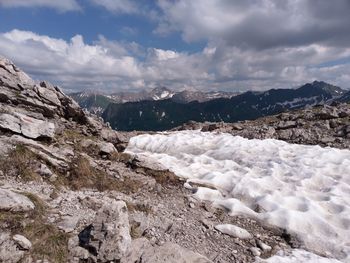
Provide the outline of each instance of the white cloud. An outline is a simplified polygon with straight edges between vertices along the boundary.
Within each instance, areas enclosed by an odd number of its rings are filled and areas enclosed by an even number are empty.
[[[104,8],[113,13],[123,13],[128,14],[139,13],[139,9],[138,6],[135,1],[127,0],[90,0],[93,4],[104,7]]]
[[[135,43],[111,41],[101,36],[92,44],[85,43],[83,37],[79,35],[74,36],[69,41],[36,34],[28,31],[14,30],[0,34],[0,53],[12,60],[36,79],[48,79],[54,83],[61,84],[66,90],[99,89],[106,91],[114,91],[122,89],[136,89],[164,85],[174,89],[189,87],[206,90],[212,89],[243,90],[252,89],[261,90],[273,88],[282,88],[295,87],[315,79],[322,80],[338,85],[344,88],[349,88],[350,70],[350,64],[335,65],[326,62],[350,57],[350,48],[330,47],[315,44],[299,47],[283,47],[264,50],[245,49],[229,46],[223,41],[212,41],[201,51],[194,53],[189,53],[151,48],[147,49]]]
[[[177,58],[180,56],[177,52],[170,50],[166,50],[158,49],[154,48],[153,50],[156,58],[161,61]]]
[[[163,0],[157,2],[163,13],[163,16],[156,31],[161,34],[165,34],[175,30],[181,32],[183,39],[189,42],[200,40],[209,40],[220,39],[225,41],[228,45],[246,48],[265,49],[284,46],[298,46],[319,43],[346,46],[350,39],[350,15],[349,17],[350,2],[346,0],[324,1],[302,0],[237,0],[233,1],[223,0],[203,0],[199,1],[187,0]]]
[[[81,10],[81,8],[77,2],[76,0],[23,0],[0,0],[0,6],[9,8],[20,7],[24,8],[35,7],[46,7],[56,9],[63,12],[68,11],[74,11]]]

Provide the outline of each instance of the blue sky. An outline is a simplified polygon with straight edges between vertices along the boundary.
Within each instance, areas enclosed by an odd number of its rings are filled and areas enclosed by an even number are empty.
[[[0,54],[12,60],[31,75],[35,79],[46,79],[61,86],[67,91],[91,89],[107,92],[146,89],[161,85],[177,90],[188,88],[202,90],[263,90],[271,88],[290,88],[315,80],[322,80],[350,89],[349,61],[350,55],[350,5],[348,0],[335,0],[331,3],[308,0],[245,0],[204,0],[200,1],[182,0],[62,0],[58,1],[46,0],[0,0]]]
[[[67,40],[78,34],[82,35],[86,43],[91,44],[97,39],[100,34],[111,40],[126,41],[134,41],[147,48],[157,48],[191,52],[200,51],[205,44],[202,40],[194,43],[190,43],[183,41],[179,32],[174,32],[166,37],[153,33],[154,30],[157,26],[157,21],[153,18],[149,16],[141,14],[130,14],[109,12],[104,7],[100,7],[86,1],[78,1],[83,9],[78,11],[64,11],[50,8],[40,7],[34,7],[30,9],[21,7],[15,8],[0,8],[0,17],[1,21],[0,28],[1,32],[7,32],[13,29],[17,29],[34,32],[41,35],[47,35],[56,38],[61,38]],[[150,10],[150,12],[159,12],[155,1],[142,1],[147,4],[143,8]]]

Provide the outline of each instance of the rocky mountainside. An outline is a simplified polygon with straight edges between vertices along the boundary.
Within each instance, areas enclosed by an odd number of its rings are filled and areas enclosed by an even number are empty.
[[[255,256],[268,257],[280,250],[301,246],[300,242],[293,236],[280,229],[263,226],[259,222],[240,216],[231,217],[220,207],[213,207],[210,203],[195,199],[193,195],[201,185],[193,184],[190,190],[183,187],[183,182],[172,173],[146,160],[138,159],[122,152],[133,133],[122,133],[114,131],[100,119],[84,111],[57,87],[46,82],[36,83],[7,59],[0,59],[0,244],[0,262],[126,262],[146,262],[150,263],[173,262],[253,262]],[[236,231],[229,230],[226,224],[237,225]],[[249,235],[238,235],[243,230],[249,231]]]
[[[222,122],[218,123],[207,123],[189,122],[172,130],[198,130],[214,132],[224,132],[250,139],[276,139],[286,141],[290,143],[313,145],[327,146],[344,149],[350,149],[350,104],[344,103],[334,102],[330,105],[321,105],[310,108],[291,111],[272,116],[269,116],[250,121],[242,121],[235,123],[226,123]]]
[[[131,92],[121,92],[115,93],[108,95],[90,91],[73,93],[69,94],[81,107],[87,110],[96,115],[100,116],[110,103],[118,103],[135,102],[147,100],[154,101],[168,99],[172,97],[175,93],[164,87],[158,87],[149,91]]]
[[[139,92],[121,92],[115,93],[108,95],[95,92],[89,92],[89,91],[74,93],[69,94],[81,107],[99,116],[101,115],[110,103],[114,103],[121,104],[129,102],[156,101],[170,99],[175,102],[182,103],[188,103],[194,101],[202,102],[211,100],[219,98],[231,98],[239,93],[216,91],[218,92],[208,92],[194,91],[186,90],[178,92],[174,92],[170,90],[165,87],[158,87],[148,91],[143,90]]]
[[[191,120],[199,122],[234,122],[242,120],[251,120],[261,117],[275,114],[289,110],[313,106],[313,105],[324,104],[341,98],[346,94],[344,90],[326,83],[317,81],[303,86],[297,89],[274,89],[264,92],[248,92],[229,98],[223,98],[211,100],[201,103],[196,101],[185,104],[177,102],[173,100],[153,101],[143,101],[135,103],[115,104],[110,104],[105,111],[102,116],[106,122],[109,122],[114,129],[124,131],[138,130],[153,131],[167,130],[183,124]]]
[[[109,96],[108,96],[94,92],[80,92],[76,93],[72,93],[68,95],[74,99],[78,103],[80,107],[87,110],[93,114],[100,116],[110,103],[117,103],[118,101],[119,100],[115,100]]]

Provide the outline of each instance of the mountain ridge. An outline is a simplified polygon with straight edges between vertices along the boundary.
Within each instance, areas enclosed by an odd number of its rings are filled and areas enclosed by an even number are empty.
[[[250,91],[228,98],[219,98],[203,102],[194,101],[187,103],[180,103],[172,100],[131,102],[123,104],[110,104],[106,109],[102,115],[105,121],[109,122],[114,129],[127,131],[134,130],[146,130],[157,131],[170,129],[192,120],[202,122],[208,121],[213,122],[233,122],[243,120],[255,119],[259,117],[275,114],[288,110],[312,106],[331,102],[332,100],[341,99],[341,96],[346,94],[346,91],[338,87],[324,82],[314,81],[315,82],[306,84],[296,89],[273,89],[262,92],[256,92]]]

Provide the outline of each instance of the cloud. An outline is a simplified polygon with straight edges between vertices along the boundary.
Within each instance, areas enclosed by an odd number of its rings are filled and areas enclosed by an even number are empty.
[[[86,45],[81,35],[74,36],[69,42],[59,39],[38,35],[32,32],[14,30],[0,35],[0,49],[3,55],[8,57],[17,63],[36,78],[47,78],[55,82],[58,82],[70,89],[87,87],[85,85],[97,86],[104,82],[117,82],[122,78],[125,82],[129,79],[137,78],[140,74],[136,59],[126,54],[126,50],[122,51],[99,45]],[[99,41],[103,44],[103,38]]]
[[[180,31],[184,40],[191,42],[201,40],[207,40],[222,39],[227,45],[243,48],[252,48],[260,50],[278,47],[289,47],[307,45],[318,43],[330,46],[345,46],[350,40],[350,17],[348,13],[350,9],[350,1],[346,0],[323,1],[303,0],[239,0],[235,1],[225,0],[204,0],[200,1],[184,0],[164,0],[157,3],[162,10],[163,17],[156,31],[157,33],[164,34],[170,31]]]
[[[12,60],[36,79],[47,79],[52,82],[61,85],[67,91],[87,89],[94,89],[109,92],[125,89],[151,88],[157,85],[164,85],[175,90],[191,87],[202,90],[263,90],[273,88],[284,88],[295,87],[314,80],[323,80],[340,86],[344,88],[349,88],[350,70],[350,48],[337,47],[315,44],[293,47],[279,47],[261,50],[230,46],[224,41],[210,41],[204,49],[193,53],[182,52],[152,48],[145,48],[134,42],[127,42],[113,41],[101,36],[91,44],[86,43],[81,35],[74,36],[68,41],[34,33],[29,31],[12,30],[12,31],[0,34],[0,49],[2,54]]]
[[[76,0],[61,0],[57,1],[53,0],[0,0],[0,7],[11,8],[15,8],[19,7],[23,8],[38,7],[45,7],[54,9],[58,10],[62,12],[70,11],[74,11],[81,10],[81,8],[79,4],[78,4]]]
[[[139,13],[139,8],[136,2],[129,0],[89,0],[94,4],[103,7],[110,12],[120,14],[132,14]]]

